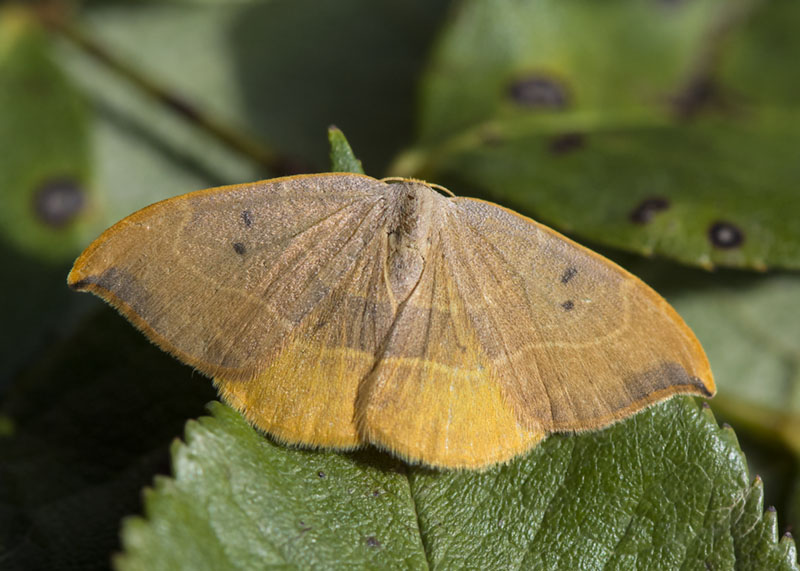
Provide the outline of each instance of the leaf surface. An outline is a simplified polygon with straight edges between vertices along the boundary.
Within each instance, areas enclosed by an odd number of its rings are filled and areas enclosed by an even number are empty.
[[[800,230],[788,213],[800,211],[796,182],[800,176],[800,109],[797,105],[800,78],[784,72],[800,54],[800,44],[786,30],[799,11],[791,2],[645,2],[630,0],[603,7],[583,0],[462,1],[437,47],[423,87],[419,146],[397,159],[393,173],[417,176],[447,184],[457,193],[475,193],[503,203],[581,237],[643,254],[656,253],[701,267],[728,266],[762,270],[769,267],[800,268]]]
[[[116,561],[119,570],[168,569],[185,564],[196,569],[268,567],[400,566],[410,568],[687,568],[796,569],[796,553],[792,539],[778,540],[774,510],[763,513],[761,481],[749,482],[744,461],[732,430],[718,428],[710,412],[688,398],[676,398],[601,432],[574,436],[552,436],[526,456],[484,472],[439,472],[409,467],[375,451],[344,454],[286,448],[258,435],[236,411],[215,402],[211,406],[212,416],[187,424],[186,441],[173,447],[174,478],[158,478],[154,489],[146,495],[146,518],[129,518],[123,529],[124,554]]]

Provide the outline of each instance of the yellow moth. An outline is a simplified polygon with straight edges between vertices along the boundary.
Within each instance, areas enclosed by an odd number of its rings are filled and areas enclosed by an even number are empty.
[[[67,280],[71,287],[97,294],[119,310],[160,347],[214,379],[223,399],[242,412],[252,424],[286,443],[338,449],[374,444],[413,462],[445,468],[480,468],[505,461],[531,448],[551,432],[599,429],[676,394],[714,395],[715,388],[707,358],[692,332],[666,301],[637,278],[606,259],[526,217],[485,201],[441,195],[425,182],[410,180],[381,181],[362,175],[333,173],[289,177],[193,192],[146,207],[105,231],[77,260]]]

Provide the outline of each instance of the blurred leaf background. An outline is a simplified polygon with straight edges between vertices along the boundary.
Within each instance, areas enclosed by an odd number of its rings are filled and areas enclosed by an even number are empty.
[[[367,174],[413,176],[446,185],[457,194],[487,198],[523,212],[604,253],[644,279],[676,306],[705,346],[720,389],[711,410],[734,427],[751,472],[763,478],[766,505],[775,506],[781,534],[800,526],[800,276],[800,71],[800,3],[788,0],[632,0],[598,3],[586,0],[319,2],[304,1],[60,2],[0,4],[0,255],[4,269],[0,363],[0,568],[103,568],[122,547],[118,534],[122,517],[142,513],[141,490],[158,474],[171,474],[169,444],[215,395],[211,383],[148,344],[140,334],[98,301],[66,290],[65,279],[74,257],[107,226],[153,201],[202,188],[294,173],[330,170],[326,129],[335,123],[346,135]],[[135,553],[135,527],[126,546]],[[136,568],[135,556],[120,563]]]

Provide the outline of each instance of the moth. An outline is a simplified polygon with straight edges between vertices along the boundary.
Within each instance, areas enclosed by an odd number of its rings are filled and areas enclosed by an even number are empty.
[[[612,262],[527,217],[486,201],[440,194],[433,186],[418,180],[378,180],[358,174],[334,173],[296,176],[193,192],[146,207],[108,229],[78,258],[67,280],[73,289],[95,293],[115,307],[155,344],[213,379],[223,399],[256,426],[284,443],[345,450],[372,444],[412,462],[436,467],[478,469],[509,460],[533,447],[551,432],[596,430],[679,393],[713,397],[715,387],[708,361],[697,339],[672,307],[647,285]]]

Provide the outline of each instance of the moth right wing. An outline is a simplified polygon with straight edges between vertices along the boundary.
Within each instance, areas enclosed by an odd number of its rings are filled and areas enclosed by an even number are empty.
[[[535,221],[488,202],[466,198],[453,199],[457,214],[447,227],[451,238],[446,241],[458,290],[465,301],[470,320],[483,349],[497,375],[507,400],[524,426],[540,428],[548,432],[598,429],[628,416],[649,405],[676,394],[713,395],[715,388],[708,361],[698,341],[674,309],[646,284],[617,265]]]

